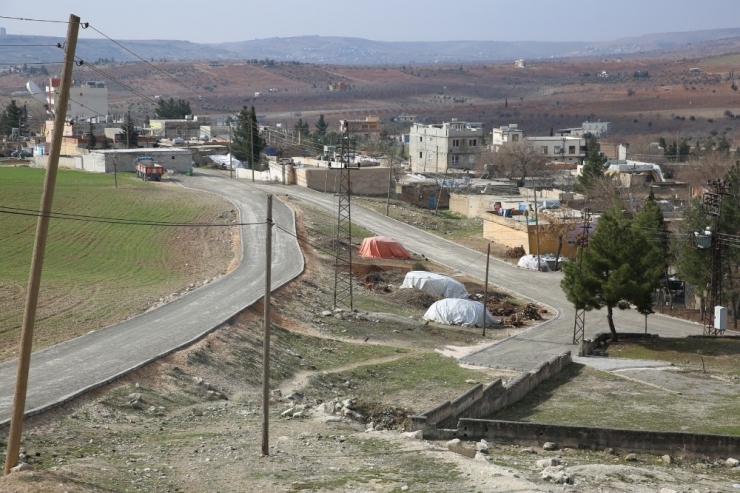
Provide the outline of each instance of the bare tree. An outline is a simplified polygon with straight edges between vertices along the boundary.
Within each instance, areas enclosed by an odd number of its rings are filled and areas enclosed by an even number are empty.
[[[562,252],[563,246],[573,239],[577,224],[582,220],[578,218],[572,209],[559,209],[546,213],[547,222],[540,225],[542,235],[556,239],[557,243],[555,270],[557,270]]]
[[[540,155],[536,153],[532,146],[528,146],[524,143],[516,142],[510,142],[499,148],[498,152],[492,153],[493,163],[499,175],[518,182],[518,186],[523,186],[525,180],[529,177],[541,175],[544,170],[544,163]]]

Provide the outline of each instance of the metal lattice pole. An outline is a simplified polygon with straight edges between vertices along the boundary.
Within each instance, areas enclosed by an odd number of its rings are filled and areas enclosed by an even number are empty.
[[[717,335],[718,331],[714,323],[714,307],[722,303],[722,281],[723,277],[722,266],[722,244],[719,231],[722,201],[723,195],[729,194],[729,184],[718,181],[709,181],[707,185],[714,190],[703,193],[703,207],[706,215],[713,217],[713,228],[711,232],[709,292],[708,306],[705,307],[703,321],[703,335]]]
[[[342,146],[342,156],[338,195],[338,209],[336,235],[334,245],[335,255],[334,309],[342,305],[353,311],[352,259],[351,207],[351,193],[348,132],[345,130]]]
[[[591,228],[590,222],[591,216],[589,208],[584,210],[583,232],[578,234],[576,240],[576,244],[579,248],[578,255],[578,267],[580,272],[582,265],[582,259],[584,250],[587,248],[589,231]],[[575,315],[573,338],[573,344],[581,344],[585,339],[585,319],[586,309],[577,305]]]

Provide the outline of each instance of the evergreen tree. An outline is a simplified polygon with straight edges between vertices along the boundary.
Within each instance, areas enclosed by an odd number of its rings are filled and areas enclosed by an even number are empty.
[[[586,146],[587,152],[581,174],[575,187],[579,192],[584,193],[598,180],[604,177],[606,158],[601,155],[599,141],[593,136],[589,136],[586,141]]]
[[[111,147],[110,139],[106,136],[103,136],[101,143],[101,149],[110,149]]]
[[[310,133],[309,126],[308,122],[304,122],[299,118],[298,122],[294,125],[294,130],[303,138],[308,137]]]
[[[128,148],[133,148],[138,147],[138,132],[135,128],[135,123],[131,116],[130,112],[125,115],[123,123],[121,126],[121,129],[123,133],[123,141]]]
[[[17,105],[15,100],[11,100],[11,104],[7,105],[0,118],[0,133],[5,136],[11,136],[13,128],[18,128],[21,133],[27,128],[27,117],[23,109]]]
[[[601,215],[594,233],[590,236],[588,247],[580,251],[576,262],[570,262],[563,265],[564,277],[560,284],[568,298],[576,307],[588,310],[606,308],[609,327],[614,342],[618,339],[613,317],[613,308],[628,309],[631,302],[643,313],[648,312],[648,299],[659,278],[658,269],[649,262],[655,258],[650,254],[651,248],[644,234],[638,229],[632,227],[632,219],[622,211],[619,203],[615,202],[614,206]]]
[[[233,130],[232,145],[232,152],[235,158],[241,161],[249,163],[250,168],[254,169],[258,169],[258,164],[260,160],[260,155],[264,147],[264,142],[259,133],[259,127],[257,123],[256,112],[253,105],[249,110],[245,105],[237,116],[235,129]]]
[[[319,119],[315,126],[316,126],[316,132],[319,136],[323,137],[325,135],[328,128],[328,124],[325,122],[323,114],[320,114]]]
[[[172,97],[167,100],[163,99],[159,100],[155,109],[155,115],[160,118],[165,119],[183,119],[188,115],[192,114],[189,102],[183,99],[176,100]]]
[[[88,149],[94,149],[97,143],[97,139],[95,135],[94,136],[94,131],[92,122],[90,122],[89,127],[89,134],[87,143],[86,148]]]

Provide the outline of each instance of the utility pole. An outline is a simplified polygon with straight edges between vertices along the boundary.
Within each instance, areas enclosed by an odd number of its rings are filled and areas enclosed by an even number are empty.
[[[267,194],[266,242],[265,288],[264,299],[264,326],[263,349],[263,390],[262,394],[263,406],[262,438],[261,451],[262,456],[269,456],[269,380],[270,358],[270,316],[271,282],[272,242],[272,228],[273,224],[272,215],[272,194]]]
[[[255,171],[254,166],[255,168],[255,162],[253,144],[254,143],[253,138],[253,126],[254,122],[252,120],[250,114],[250,154],[252,177],[252,182],[256,181],[255,180]]]
[[[485,281],[484,287],[483,310],[483,325],[482,336],[485,337],[486,333],[486,324],[487,304],[488,282],[489,269],[490,257],[490,241],[487,246],[487,256],[485,276],[484,283]]]
[[[536,244],[537,262],[538,272],[541,268],[540,253],[540,238],[539,233],[538,214],[537,191],[537,187],[534,188],[535,216],[536,238]]]
[[[393,173],[393,150],[391,146],[389,154],[389,166],[388,187],[388,191],[386,207],[386,216],[389,216],[389,209],[391,190],[392,181]]]
[[[229,147],[230,169],[230,178],[234,179],[233,178],[233,158],[232,137],[232,126],[230,121],[229,123]]]
[[[591,230],[590,220],[591,218],[589,209],[584,209],[583,232],[577,235],[576,244],[578,248],[577,258],[579,273],[581,270],[584,250],[588,245],[588,238],[590,228]],[[577,344],[583,342],[585,338],[585,307],[578,303],[577,302],[575,308],[576,310],[575,315],[573,339],[573,344]]]
[[[31,266],[22,330],[18,362],[16,382],[4,474],[9,474],[11,469],[17,465],[20,447],[21,435],[26,402],[26,398],[36,312],[50,217],[67,108],[80,21],[79,17],[71,14],[69,19],[66,43],[66,48],[59,94],[58,105],[56,110],[52,143],[44,184]]]
[[[704,335],[718,335],[718,329],[715,325],[714,314],[714,307],[722,303],[722,281],[725,274],[722,268],[723,243],[719,227],[720,226],[721,208],[723,196],[730,194],[730,183],[719,180],[708,180],[707,186],[712,191],[705,191],[703,195],[703,208],[706,215],[713,217],[713,224],[710,239],[710,270],[708,307],[704,309]]]

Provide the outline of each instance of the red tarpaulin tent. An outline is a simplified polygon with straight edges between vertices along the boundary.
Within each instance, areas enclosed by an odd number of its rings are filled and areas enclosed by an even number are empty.
[[[409,253],[401,244],[390,238],[381,236],[365,238],[362,243],[359,252],[362,257],[375,258],[391,258],[408,259],[412,257]]]

